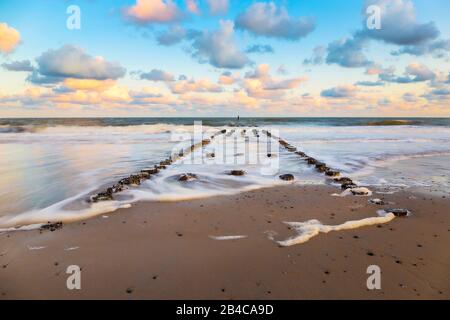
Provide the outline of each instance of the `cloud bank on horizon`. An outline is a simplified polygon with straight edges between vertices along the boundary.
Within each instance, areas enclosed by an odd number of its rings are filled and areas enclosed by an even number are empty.
[[[238,114],[257,116],[450,116],[450,23],[439,12],[448,12],[450,5],[441,0],[427,1],[427,17],[422,17],[419,8],[426,3],[422,0],[353,0],[327,9],[325,2],[307,3],[295,1],[169,0],[116,0],[107,5],[84,0],[78,3],[83,24],[81,30],[67,30],[64,24],[56,29],[53,24],[67,17],[64,4],[59,4],[62,18],[50,20],[18,19],[27,6],[17,1],[5,1],[0,12],[0,116],[229,116]],[[380,28],[368,28],[368,7],[379,8]],[[36,1],[34,9],[56,15],[57,10],[47,10],[48,2]],[[104,21],[108,27],[101,26],[97,21]]]

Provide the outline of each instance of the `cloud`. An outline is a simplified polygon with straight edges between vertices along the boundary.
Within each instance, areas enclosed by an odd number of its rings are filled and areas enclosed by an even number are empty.
[[[239,76],[234,76],[231,72],[227,71],[221,74],[219,78],[219,84],[224,85],[231,85],[237,82],[239,78]]]
[[[373,63],[367,59],[363,52],[365,45],[365,40],[361,38],[343,38],[343,39],[331,42],[328,46],[327,50],[328,54],[327,55],[326,62],[329,64],[335,63],[343,67],[352,68],[364,67],[369,66]]]
[[[261,54],[266,53],[274,53],[274,50],[272,46],[268,45],[255,44],[255,45],[250,46],[246,49],[246,53],[257,53]]]
[[[202,63],[208,62],[215,67],[220,68],[238,69],[242,68],[250,62],[247,56],[239,49],[234,37],[234,24],[230,21],[221,21],[219,30],[213,31],[206,31],[196,34],[191,35],[193,53],[191,55]]]
[[[218,93],[223,91],[222,87],[207,80],[182,80],[174,83],[170,85],[171,91],[176,94],[183,94],[191,92],[211,92]]]
[[[292,40],[297,40],[306,36],[315,29],[315,19],[307,17],[299,17],[297,18],[289,16],[288,11],[283,7],[277,7],[273,1],[269,3],[256,3],[252,5],[243,13],[236,18],[236,25],[238,28],[243,29],[258,35],[262,36]]]
[[[80,79],[68,78],[64,80],[64,87],[68,89],[72,90],[76,90],[99,91],[104,91],[110,88],[115,85],[116,81],[110,79],[106,80],[86,79]],[[60,91],[63,88],[63,87],[60,87]]]
[[[322,91],[321,94],[322,97],[333,98],[347,98],[352,97],[356,94],[357,88],[353,86],[349,85],[344,85],[346,86],[340,86],[328,89]]]
[[[224,14],[228,11],[229,7],[229,0],[206,0],[207,4],[208,4],[210,13],[213,15],[220,15]]]
[[[171,26],[170,28],[165,31],[159,33],[156,38],[159,45],[170,46],[181,42],[186,36],[188,32],[183,27],[179,26]]]
[[[415,94],[408,92],[406,93],[402,96],[402,97],[405,102],[409,102],[413,103],[418,101],[418,97]]]
[[[200,11],[197,0],[186,0],[185,3],[186,3],[186,7],[188,11],[194,14],[200,14]]]
[[[88,79],[102,80],[122,78],[127,71],[120,64],[113,62],[106,61],[103,57],[97,56],[92,56],[88,54],[81,48],[69,45],[66,45],[56,50],[48,50],[36,59],[38,66],[37,70],[30,75],[29,80],[36,83],[53,83],[65,78]]]
[[[156,69],[154,69],[149,72],[145,73],[140,73],[140,79],[143,79],[153,81],[157,81],[170,82],[175,80],[174,76],[173,75],[162,70]]]
[[[286,90],[296,89],[301,83],[306,81],[307,79],[303,77],[280,79],[273,78],[270,74],[270,66],[267,64],[260,64],[252,71],[245,74],[243,85],[244,88],[247,92],[248,96],[266,99],[273,99],[282,98],[284,95]]]
[[[29,60],[25,60],[21,61],[13,61],[9,63],[4,63],[3,62],[2,67],[9,71],[20,71],[31,72],[35,69],[34,68]]]
[[[430,101],[437,100],[442,101],[446,101],[450,100],[450,88],[443,88],[439,89],[435,89],[430,92],[429,93],[424,95],[425,98]]]
[[[417,63],[409,64],[405,69],[404,76],[396,76],[394,73],[394,69],[389,69],[385,70],[381,73],[379,75],[380,80],[388,82],[405,84],[410,83],[422,82],[436,79],[437,75],[425,65]]]
[[[324,46],[316,46],[313,51],[313,55],[309,58],[304,60],[303,63],[305,65],[318,65],[323,63],[324,62],[327,50]]]
[[[134,5],[125,9],[125,15],[133,21],[141,24],[154,23],[169,23],[181,20],[184,17],[177,5],[171,0],[137,0],[135,5]]]
[[[21,37],[19,32],[15,29],[9,26],[5,23],[0,23],[0,53],[7,54],[7,53],[11,53],[16,48],[20,41]]]
[[[433,54],[437,57],[442,57],[446,52],[450,51],[450,40],[437,40],[435,41],[429,42],[422,44],[411,46],[405,46],[399,49],[400,50],[395,50],[391,52],[392,55],[397,56],[403,54],[408,54],[418,56],[429,54]]]
[[[367,7],[371,5],[377,5],[381,10],[381,29],[371,29],[365,28],[360,33],[369,38],[383,41],[390,44],[401,45],[418,45],[434,39],[438,37],[439,31],[433,22],[421,23],[417,21],[414,4],[411,0],[366,0],[363,10],[364,14]],[[364,28],[366,23],[364,18]]]
[[[380,86],[384,86],[384,82],[380,81],[359,81],[355,83],[355,86],[367,86],[371,87]]]

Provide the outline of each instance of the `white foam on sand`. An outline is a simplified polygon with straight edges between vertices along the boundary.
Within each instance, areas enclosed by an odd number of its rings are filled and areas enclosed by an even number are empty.
[[[386,223],[392,221],[395,217],[393,213],[388,213],[378,217],[372,217],[359,220],[349,221],[339,225],[323,225],[320,221],[316,220],[311,220],[304,222],[284,222],[288,225],[294,229],[298,234],[295,236],[283,241],[277,241],[278,244],[283,247],[286,247],[307,242],[312,238],[322,233],[328,233],[332,231],[338,231],[354,229],[366,226],[381,224]]]
[[[246,238],[248,237],[245,235],[235,235],[233,236],[210,236],[211,239],[216,240],[223,241],[232,240],[236,240]]]
[[[332,196],[343,197],[351,195],[362,196],[372,196],[372,191],[367,188],[363,187],[359,187],[357,188],[347,189],[341,193],[339,194],[336,193],[332,194]],[[361,195],[357,194],[353,194],[356,193],[361,193]]]
[[[37,250],[41,250],[46,248],[46,246],[27,246],[27,248],[31,251]]]

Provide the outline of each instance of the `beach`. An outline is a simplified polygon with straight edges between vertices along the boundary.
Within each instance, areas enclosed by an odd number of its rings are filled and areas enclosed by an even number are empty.
[[[49,230],[5,233],[0,235],[0,293],[2,299],[260,299],[448,299],[450,295],[450,253],[448,249],[450,235],[449,198],[411,191],[382,196],[383,200],[392,203],[384,206],[370,204],[367,197],[336,197],[331,195],[340,189],[329,186],[305,186],[290,184],[285,186],[257,190],[234,195],[176,202],[138,202],[128,209],[63,226],[53,232]],[[315,218],[328,225],[337,225],[347,221],[377,216],[377,210],[392,206],[409,208],[410,216],[397,218],[388,223],[319,235],[304,243],[282,248],[276,241],[282,241],[297,234],[283,222],[300,222]],[[66,270],[69,265],[78,265],[81,269],[81,290],[68,290],[66,286]],[[368,290],[366,284],[368,276],[367,269],[369,265],[379,265],[382,273],[380,290]]]
[[[450,194],[448,156],[449,125],[443,125],[441,120],[424,120],[376,125],[352,119],[344,127],[334,120],[321,122],[287,119],[281,126],[259,127],[265,121],[252,119],[244,126],[221,120],[206,126],[169,123],[137,124],[126,119],[117,127],[108,123],[56,125],[47,120],[46,127],[31,125],[19,133],[9,125],[7,133],[0,136],[7,149],[4,159],[20,159],[7,172],[0,198],[0,299],[367,299],[448,299],[450,295],[450,254],[448,247],[450,236]],[[31,150],[31,154],[22,153],[23,148]]]

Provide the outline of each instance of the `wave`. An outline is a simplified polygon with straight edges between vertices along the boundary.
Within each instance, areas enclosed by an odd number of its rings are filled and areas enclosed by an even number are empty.
[[[120,134],[153,134],[170,133],[176,131],[190,132],[194,129],[192,125],[181,125],[161,123],[146,125],[111,126],[78,126],[74,125],[68,126],[59,125],[55,126],[14,126],[6,125],[0,126],[0,134],[6,134],[10,133],[17,134],[34,133],[54,135],[96,135],[113,134],[111,135]],[[212,127],[204,126],[203,129],[212,130]]]
[[[371,126],[390,126],[409,125],[417,125],[421,124],[421,122],[416,120],[402,120],[392,119],[394,120],[390,120],[372,121],[368,122],[364,125]]]

